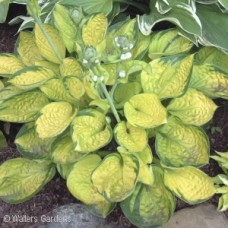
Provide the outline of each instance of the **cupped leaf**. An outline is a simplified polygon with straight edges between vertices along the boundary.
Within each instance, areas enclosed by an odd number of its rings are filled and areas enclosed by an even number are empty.
[[[63,80],[64,85],[66,89],[66,91],[68,91],[70,95],[76,99],[80,99],[84,94],[85,93],[85,89],[83,84],[81,80],[73,76],[71,77],[65,77]]]
[[[141,87],[140,83],[136,82],[131,82],[127,83],[121,83],[118,85],[117,86],[114,92],[113,99],[114,97],[114,102],[115,102],[117,107],[120,108],[122,108],[125,102],[129,100],[131,97],[140,93],[142,88]]]
[[[62,133],[70,124],[77,111],[72,106],[72,105],[66,102],[52,102],[47,105],[43,108],[41,109],[39,118],[36,121],[36,130],[40,138],[49,138],[54,137]]]
[[[169,168],[167,167],[164,172],[164,182],[167,187],[179,198],[190,204],[195,204],[200,203],[207,200],[215,194],[215,188],[212,179],[203,172],[200,170],[194,167],[188,166],[181,168]]]
[[[16,136],[15,143],[19,152],[25,157],[31,159],[37,159],[46,158],[50,156],[51,146],[53,139],[43,139],[39,138],[38,133],[37,133],[33,122],[29,122],[31,123],[24,124]]]
[[[186,57],[180,56],[175,56],[163,58],[153,60],[150,64],[152,69],[153,69],[151,74],[146,71],[142,71],[141,76],[141,81],[142,87],[145,93],[153,93],[158,95],[162,99],[171,98],[176,97],[182,95],[185,91],[186,86],[189,81],[192,69],[193,59],[193,55],[190,55]]]
[[[73,76],[80,77],[82,73],[82,68],[80,64],[76,59],[72,58],[65,58],[60,66],[60,72],[61,76],[65,77],[66,76]]]
[[[61,63],[59,58],[56,56],[55,52],[52,48],[45,36],[38,25],[36,23],[34,30],[35,38],[35,42],[38,48],[41,55],[46,59],[51,62],[59,64],[60,63]],[[58,31],[55,28],[48,24],[43,24],[43,26],[46,32],[52,41],[52,42],[55,46],[56,50],[59,54],[62,59],[65,57],[65,46],[63,42],[63,41],[59,35]]]
[[[53,142],[51,152],[52,150],[52,161],[58,164],[67,164],[76,162],[81,156],[81,154],[74,149],[74,144],[73,142],[70,134],[67,134],[63,136],[62,135],[60,136]]]
[[[50,99],[54,101],[66,101],[71,103],[75,103],[76,101],[76,99],[72,96],[71,95],[66,89],[64,85],[63,80],[59,78],[54,78],[45,82],[40,88],[41,91]],[[75,94],[75,91],[74,92]]]
[[[155,179],[154,185],[150,186],[140,183],[137,184],[135,189],[131,196],[126,199],[120,203],[121,208],[126,217],[135,225],[141,227],[160,227],[167,223],[170,218],[174,212],[175,206],[175,202],[174,198],[172,194],[165,186],[163,182],[163,171],[159,168],[153,165],[153,171]]]
[[[147,144],[148,139],[147,138],[147,133],[145,130],[145,129],[132,126],[132,125],[127,122],[123,121],[121,121],[121,122],[117,124],[114,130],[114,133],[116,141],[119,145],[127,149],[128,151],[133,152],[142,152],[145,148]]]
[[[167,112],[166,114],[166,110],[162,105],[157,95],[150,93],[152,94],[146,93],[142,93],[144,94],[139,94],[132,97],[129,101],[125,103],[124,108],[124,112],[127,119],[130,124],[134,126],[146,128],[153,128],[163,124],[167,122],[166,118]]]
[[[190,165],[195,166],[201,166],[207,164],[209,161],[209,144],[207,136],[204,131],[200,128],[195,126],[187,125],[183,124],[180,120],[174,117],[170,117],[168,120],[168,123],[158,129],[156,133],[156,146],[157,154],[165,165],[177,167]]]
[[[75,40],[77,32],[77,28],[76,25],[71,17],[70,13],[67,8],[57,3],[54,8],[53,12],[54,22],[55,27],[57,28],[60,34],[67,49],[70,53],[74,51],[75,49]]]
[[[35,43],[32,33],[27,31],[23,31],[21,32],[20,32],[18,41],[17,46],[17,51],[24,64],[27,66],[31,66],[35,64],[36,61],[39,61],[43,59],[39,52],[39,50]]]
[[[134,190],[138,175],[139,169],[139,163],[137,158],[133,154],[126,152],[122,152],[121,154],[117,153],[113,153],[105,157],[101,164],[94,170],[91,177],[93,185],[94,185],[100,194],[101,194],[111,202],[119,202],[123,200],[129,196]]]
[[[107,28],[107,19],[103,13],[100,13],[90,18],[88,22],[83,26],[82,31],[82,38],[85,45],[90,46],[95,46],[102,42],[105,36]]]
[[[75,117],[72,123],[73,132],[72,134],[72,138],[75,145],[75,150],[81,152],[85,153],[95,151],[101,148],[109,143],[112,138],[112,132],[110,127],[106,120],[104,115],[100,112],[95,110],[91,110],[86,114]]]
[[[91,207],[91,210],[96,214],[104,218],[110,213],[113,208],[114,208],[115,204],[108,202],[102,195],[98,193],[96,187],[92,184],[91,180],[91,176],[94,169],[100,164],[101,160],[101,158],[97,155],[93,154],[87,156],[76,163],[72,168],[67,178],[67,186],[72,195],[85,204]]]
[[[55,77],[55,73],[47,68],[35,66],[31,66],[33,67],[27,67],[21,70],[16,72],[8,82],[13,85],[21,89],[23,89],[27,90],[36,88],[40,86],[45,82],[50,79],[54,77]]]
[[[11,54],[1,54],[0,57],[0,75],[3,76],[8,76],[12,74],[13,74],[19,70],[21,70],[24,66],[24,65],[21,60],[16,57],[15,55]]]
[[[16,204],[23,202],[29,199],[42,189],[44,185],[52,179],[55,174],[55,168],[50,161],[44,160],[31,160],[24,158],[16,158],[7,161],[3,163],[0,167],[0,198],[7,203]]]
[[[50,102],[49,101],[47,97],[42,93],[38,91],[32,91],[30,92],[22,93],[14,96],[1,102],[0,105],[0,120],[4,121],[22,123],[33,121],[36,117],[37,113],[46,105]]]
[[[166,56],[178,54],[188,52],[192,47],[193,45],[194,44],[184,37],[180,35],[177,29],[169,29],[171,30],[167,30],[161,31],[153,35],[149,46],[148,54],[151,59],[158,58],[162,56]]]
[[[190,88],[191,89],[188,89],[186,93],[181,97],[173,99],[169,104],[167,108],[168,112],[175,116],[176,116],[181,119],[183,123],[188,124],[197,125],[195,126],[200,126],[206,123],[210,120],[211,120],[217,107],[213,101],[202,93],[194,89]]]
[[[138,182],[140,182],[146,185],[152,186],[154,183],[154,176],[152,171],[152,167],[149,165],[152,163],[153,157],[151,149],[149,145],[141,152],[139,153],[134,153],[134,155],[138,158],[140,167],[138,179]]]
[[[203,64],[205,65],[195,65],[193,68],[192,76],[190,81],[190,85],[189,86],[198,90],[202,92],[207,96],[213,98],[217,98],[222,97],[220,98],[228,99],[228,74],[218,68],[213,66],[214,65],[207,64]]]

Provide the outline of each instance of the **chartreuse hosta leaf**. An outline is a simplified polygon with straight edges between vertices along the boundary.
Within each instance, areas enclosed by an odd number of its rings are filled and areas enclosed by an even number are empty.
[[[189,86],[201,91],[207,96],[211,97],[212,98],[216,98],[220,97],[226,99],[228,99],[228,73],[221,70],[217,67],[210,64],[205,64],[201,65],[194,65],[192,75]]]
[[[111,202],[120,202],[128,197],[133,191],[138,177],[139,171],[139,162],[137,158],[131,153],[125,152],[119,153],[113,153],[106,156],[102,162],[93,172],[91,177],[93,185],[94,185],[100,194],[101,194]]]
[[[67,178],[67,186],[72,195],[85,204],[90,207],[90,208],[95,214],[100,216],[102,217],[106,217],[111,211],[114,208],[115,204],[111,203],[104,198],[97,190],[95,186],[93,185],[91,181],[91,177],[92,173],[100,163],[102,159],[97,155],[93,154],[87,156],[76,163],[72,168]]]
[[[56,101],[67,101],[71,103],[75,103],[76,100],[75,99],[66,89],[64,85],[63,80],[60,78],[52,78],[44,83],[40,88],[41,91],[50,99]],[[77,91],[74,91],[74,93],[77,93]],[[72,84],[71,86],[73,86]]]
[[[56,164],[56,168],[61,177],[65,180],[66,180],[72,168],[75,163],[71,163],[63,164],[56,163],[55,166]]]
[[[51,151],[52,151],[52,159],[55,163],[62,164],[67,164],[72,163],[78,160],[81,156],[81,154],[74,149],[74,144],[73,142],[70,134],[67,134],[63,136],[62,135],[57,138],[53,143]]]
[[[54,51],[43,33],[38,25],[36,23],[34,30],[35,38],[35,42],[37,46],[42,57],[43,57],[49,61],[57,64],[61,63],[59,59],[56,55]],[[55,49],[56,47],[58,53],[60,53],[60,55],[63,59],[65,56],[65,46],[63,42],[63,41],[59,35],[58,31],[55,28],[48,24],[43,24],[43,26],[45,30],[54,44],[55,44]]]
[[[42,108],[49,103],[49,101],[47,97],[42,93],[38,91],[30,91],[32,92],[21,93],[3,101],[2,102],[0,108],[0,120],[4,121],[13,122],[23,123],[33,121],[36,117],[37,114],[40,110]]]
[[[33,67],[27,67],[21,70],[16,72],[8,82],[13,85],[21,89],[25,89],[26,90],[36,88],[42,85],[46,81],[50,79],[51,78],[55,77],[55,73],[47,68],[35,66],[31,66]]]
[[[0,149],[8,148],[6,147],[8,146],[4,135],[2,131],[0,131]]]
[[[167,30],[161,31],[153,35],[151,41],[149,48],[149,56],[151,59],[158,58],[162,56],[174,55],[177,54],[187,52],[190,50],[193,45],[193,43],[179,34],[177,29],[170,29],[172,30]]]
[[[8,86],[3,88],[0,91],[0,101],[5,100],[11,97],[21,93],[25,91],[14,86]]]
[[[49,157],[50,153],[51,145],[53,141],[53,139],[43,139],[39,138],[38,133],[37,133],[33,122],[31,122],[24,125],[23,126],[18,133],[15,140],[15,143],[19,152],[25,157],[32,159]]]
[[[107,19],[103,13],[100,13],[90,18],[88,22],[83,26],[82,31],[82,36],[84,44],[88,46],[95,46],[101,43],[104,39],[106,32],[108,23],[107,25]]]
[[[54,11],[53,9],[54,24],[55,26],[58,30],[60,34],[67,49],[70,53],[74,51],[75,49],[75,40],[77,32],[77,28],[76,25],[72,19],[69,12],[66,7],[63,6],[59,4],[55,4]]]
[[[133,153],[137,158],[139,162],[139,173],[137,181],[138,182],[144,183],[144,184],[152,186],[152,185],[154,182],[154,178],[152,170],[151,171],[152,167],[150,165],[152,162],[153,157],[152,152],[149,145],[147,145],[143,151]],[[118,147],[117,149],[120,153],[123,152],[127,152],[127,150],[126,149],[122,147]]]
[[[127,119],[130,124],[137,127],[149,128],[153,128],[163,124],[167,122],[166,116],[167,116],[166,110],[162,105],[160,101],[158,96],[154,94],[144,93],[133,96],[128,102],[125,103],[124,108],[124,112]]]
[[[127,149],[128,151],[133,152],[142,152],[145,148],[147,144],[148,139],[147,138],[147,133],[145,129],[133,126],[127,122],[123,121],[121,121],[121,122],[117,124],[114,130],[114,133],[116,141],[119,145]]]
[[[1,54],[0,57],[0,75],[3,76],[8,76],[16,72],[24,67],[24,65],[21,60],[16,57],[15,55],[11,54]]]
[[[81,66],[77,60],[73,58],[65,58],[60,66],[60,72],[61,76],[65,77],[66,76],[73,76],[80,77],[82,73],[82,69]]]
[[[122,108],[125,102],[127,101],[133,96],[140,93],[142,88],[141,87],[140,83],[136,82],[131,82],[127,83],[121,83],[116,87],[113,98],[114,98],[114,102],[115,102],[117,107],[120,108]]]
[[[225,71],[228,75],[228,64],[227,66],[228,59],[228,55],[222,51],[214,47],[204,47],[196,54],[194,64],[197,65],[208,64],[220,69],[222,71],[225,73]]]
[[[210,120],[212,119],[214,113],[217,108],[215,104],[210,98],[206,97],[203,93],[191,88],[189,88],[185,94],[181,97],[173,99],[170,103],[167,108],[168,112],[175,116],[176,116],[181,119],[184,123],[193,125],[200,126],[206,123]]]
[[[41,109],[39,118],[36,121],[36,130],[40,138],[49,138],[54,137],[60,134],[68,127],[71,122],[77,111],[77,110],[72,107],[72,105],[66,102],[52,102],[47,105],[43,108]]]
[[[65,88],[69,93],[70,95],[76,99],[80,99],[84,94],[85,93],[85,89],[83,84],[81,80],[79,78],[72,76],[73,77],[69,76],[68,77],[64,77],[63,81]]]
[[[75,150],[81,152],[85,153],[95,151],[108,144],[112,138],[112,133],[111,128],[107,122],[105,116],[101,112],[94,110],[89,110],[87,114],[82,115],[75,117],[72,123],[73,132],[72,134],[72,138],[75,145]]]
[[[209,161],[209,146],[208,139],[204,131],[200,128],[195,126],[183,124],[180,120],[175,117],[171,117],[168,119],[168,123],[158,128],[156,135],[156,147],[158,155],[164,164],[176,167],[191,165],[194,166],[201,166],[207,164]]]
[[[52,179],[55,174],[55,168],[50,161],[46,160],[31,160],[24,158],[16,158],[14,159],[8,160],[0,166],[0,198],[7,203],[16,204],[23,202],[29,199],[42,189],[44,185]]]
[[[54,72],[55,72],[56,75],[59,75],[59,65],[55,63],[50,62],[46,60],[39,60],[35,61],[34,65],[37,66],[43,67],[48,69]]]
[[[179,96],[183,94],[185,90],[187,84],[189,80],[192,69],[193,59],[193,54],[186,57],[180,56],[176,56],[161,58],[153,60],[150,64],[152,69],[152,74],[142,70],[141,77],[141,82],[143,89],[145,93],[154,93],[158,95],[162,99],[171,98]]]
[[[153,166],[153,171],[155,179],[154,184],[150,186],[140,183],[137,184],[135,189],[133,193],[126,199],[120,203],[121,208],[126,217],[135,225],[141,227],[161,227],[166,224],[174,212],[175,206],[175,201],[173,196],[171,192],[164,186],[163,179],[163,172],[160,167]]]
[[[17,52],[19,53],[20,57],[25,65],[27,66],[31,66],[35,64],[36,61],[39,61],[43,59],[39,52],[39,50],[35,43],[32,33],[27,31],[23,31],[21,32],[20,32],[18,41],[17,46]]]
[[[184,201],[190,204],[193,204],[200,203],[207,200],[215,194],[215,188],[212,179],[203,172],[200,170],[194,167],[188,166],[180,168],[165,168],[164,175],[164,182],[167,187],[179,198]]]

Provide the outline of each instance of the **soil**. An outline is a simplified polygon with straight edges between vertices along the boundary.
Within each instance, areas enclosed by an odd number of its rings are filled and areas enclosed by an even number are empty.
[[[17,215],[40,216],[62,205],[79,202],[69,193],[66,187],[65,182],[59,175],[56,175],[53,180],[48,183],[38,194],[28,201],[18,205],[10,205],[0,200],[0,227],[25,227],[25,225],[16,224],[12,225],[3,222],[3,215]],[[217,151],[228,151],[228,100],[218,99],[214,101],[219,107],[216,112],[212,121],[207,127],[206,133],[207,131],[211,145],[211,154],[213,154]],[[17,26],[9,26],[6,24],[0,24],[0,53],[13,52],[14,50],[14,44],[17,37],[16,33],[18,28]],[[0,164],[9,159],[20,156],[20,155],[16,150],[13,141],[17,132],[20,128],[21,124],[12,124],[7,137],[9,147],[8,149],[0,152]],[[118,221],[120,227],[129,228],[134,227],[122,213],[118,206],[107,218],[107,222],[113,221],[114,222]],[[222,172],[214,160],[210,159],[210,163],[202,168],[209,176],[216,176],[217,174]],[[11,17],[15,17],[15,15],[24,14],[25,12],[24,7],[17,6],[15,11],[15,7],[11,7],[10,12]],[[177,205],[176,210],[178,210],[190,206],[185,203],[177,199]],[[219,196],[217,195],[208,201],[217,206]],[[1,123],[0,128],[4,129],[3,123]]]

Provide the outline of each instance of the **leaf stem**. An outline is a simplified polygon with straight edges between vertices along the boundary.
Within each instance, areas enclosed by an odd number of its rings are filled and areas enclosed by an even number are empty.
[[[112,99],[109,94],[105,85],[101,82],[99,83],[100,85],[102,90],[110,105],[112,111],[118,123],[121,122],[119,115],[113,103]]]

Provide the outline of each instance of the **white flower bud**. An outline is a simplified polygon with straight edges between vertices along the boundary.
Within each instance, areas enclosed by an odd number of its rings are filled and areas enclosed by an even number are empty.
[[[122,60],[126,60],[131,58],[132,57],[132,53],[130,52],[128,52],[123,54],[120,56],[121,61]]]
[[[98,76],[94,75],[92,78],[94,82],[96,82],[98,78]]]
[[[124,78],[126,76],[126,72],[123,70],[118,73],[120,74],[118,74],[120,78]]]

